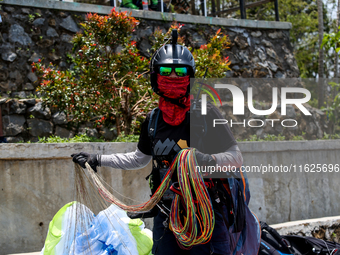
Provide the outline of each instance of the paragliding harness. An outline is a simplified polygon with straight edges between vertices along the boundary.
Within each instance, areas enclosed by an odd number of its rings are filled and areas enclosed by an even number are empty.
[[[238,189],[236,200],[232,199],[233,195],[229,187],[228,179],[205,179],[205,184],[212,199],[214,208],[215,206],[221,214],[227,227],[234,225],[233,232],[239,232],[245,227],[245,199],[246,197],[243,176],[236,180],[233,189]],[[148,128],[148,135],[152,146],[151,150],[153,159],[152,162],[152,171],[146,178],[148,181],[153,195],[161,183],[161,182],[167,170],[168,165],[164,164],[164,160],[163,156],[158,156],[154,154],[154,141],[157,130],[157,125],[161,112],[159,108],[156,108],[151,111]],[[197,105],[200,105],[195,99],[189,113],[195,114],[190,120],[191,130],[195,130],[197,132],[191,132],[197,142],[197,148],[200,149],[203,145],[203,139],[207,133],[207,126],[205,118],[200,114],[201,110]],[[181,195],[176,183],[175,181],[170,184],[170,188],[157,206],[166,216],[170,211],[167,205],[167,200],[171,201],[175,193]],[[143,216],[146,217],[154,217],[157,211]],[[227,210],[222,210],[224,205]]]
[[[221,213],[226,226],[228,228],[230,237],[230,249],[236,254],[246,254],[245,251],[253,251],[255,255],[258,251],[260,243],[260,226],[257,217],[252,213],[248,207],[250,196],[249,185],[245,174],[240,171],[233,178],[217,179],[205,179],[205,184],[208,189],[209,194],[212,200],[214,208]],[[162,199],[152,211],[142,214],[136,215],[129,218],[146,218],[155,217],[160,211],[167,216],[163,223],[164,227],[167,228],[169,219],[170,210],[169,201]],[[158,156],[153,155],[153,168],[149,176],[145,177],[149,182],[152,193],[156,191],[160,184],[162,179],[160,168],[163,162],[157,158]],[[157,130],[157,123],[161,115],[160,109],[156,108],[151,112],[149,122],[148,133],[152,146],[151,150],[154,155],[154,141]],[[207,126],[204,120],[196,122],[191,117],[191,130],[196,127],[200,137],[203,138],[207,131]],[[174,182],[169,190],[173,190],[172,197],[175,193],[181,196],[181,192]],[[195,112],[192,106],[190,114],[195,114]],[[202,141],[195,140],[200,144]],[[197,112],[201,110],[196,108]]]

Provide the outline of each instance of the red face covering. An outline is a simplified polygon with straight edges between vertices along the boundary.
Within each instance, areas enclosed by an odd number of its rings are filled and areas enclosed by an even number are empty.
[[[184,77],[179,77],[173,78],[175,77],[162,76],[159,74],[157,74],[157,79],[158,87],[160,91],[163,95],[167,97],[176,99],[177,98],[182,98],[178,101],[185,106],[184,108],[165,100],[163,97],[160,98],[159,103],[159,107],[163,114],[163,118],[165,122],[173,126],[179,125],[185,118],[185,114],[190,108],[190,100],[189,95],[186,97],[184,97],[187,91],[187,87],[189,86],[190,82],[190,76],[188,75]]]

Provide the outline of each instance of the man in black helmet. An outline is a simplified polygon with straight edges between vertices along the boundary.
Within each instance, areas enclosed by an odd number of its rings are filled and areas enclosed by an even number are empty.
[[[206,122],[207,130],[206,134],[197,136],[205,140],[213,141],[213,146],[202,147],[198,140],[190,142],[190,80],[195,74],[195,61],[190,51],[185,47],[177,44],[177,31],[174,30],[172,36],[172,44],[167,44],[161,47],[153,56],[150,63],[151,77],[151,84],[153,89],[160,97],[159,106],[148,114],[141,127],[141,132],[136,151],[130,153],[106,155],[95,155],[82,152],[72,155],[73,161],[84,167],[87,161],[96,172],[98,166],[108,166],[127,170],[143,168],[152,160],[153,168],[150,178],[152,192],[156,191],[168,169],[169,165],[180,150],[190,146],[197,148],[196,157],[199,165],[206,166],[222,164],[237,168],[241,167],[243,162],[242,155],[230,130],[227,125],[220,125],[212,131],[212,119],[223,118],[216,108],[208,105],[208,112]],[[227,214],[225,205],[213,207],[220,210],[214,209],[215,224],[211,240],[207,243],[194,246],[189,249],[182,249],[168,226],[168,216],[174,194],[168,188],[157,208],[149,214],[154,217],[153,236],[154,243],[152,253],[165,255],[182,254],[202,255],[219,254],[230,254],[229,234],[225,217]],[[176,174],[173,174],[172,182],[176,182]],[[219,133],[218,140],[213,133]]]

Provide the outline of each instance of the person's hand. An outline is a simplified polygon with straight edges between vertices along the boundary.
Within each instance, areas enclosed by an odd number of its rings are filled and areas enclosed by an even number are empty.
[[[88,163],[95,172],[97,172],[97,166],[99,166],[98,157],[98,155],[96,154],[89,154],[84,152],[80,152],[80,153],[73,154],[71,155],[73,162],[74,162],[80,165],[81,167],[86,168],[85,165],[86,161]]]
[[[214,166],[216,165],[216,161],[214,157],[212,155],[208,154],[206,154],[202,153],[196,149],[195,152],[196,152],[196,156],[197,162],[199,166]]]

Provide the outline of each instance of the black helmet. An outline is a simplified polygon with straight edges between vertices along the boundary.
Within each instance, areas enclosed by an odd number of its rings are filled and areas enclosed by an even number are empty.
[[[177,31],[175,28],[172,32],[172,44],[168,44],[164,45],[159,49],[155,53],[152,57],[150,62],[151,80],[151,85],[154,91],[154,92],[158,93],[157,76],[159,66],[184,66],[188,67],[188,73],[192,79],[194,78],[195,72],[195,62],[193,56],[189,50],[184,46],[177,44]]]

